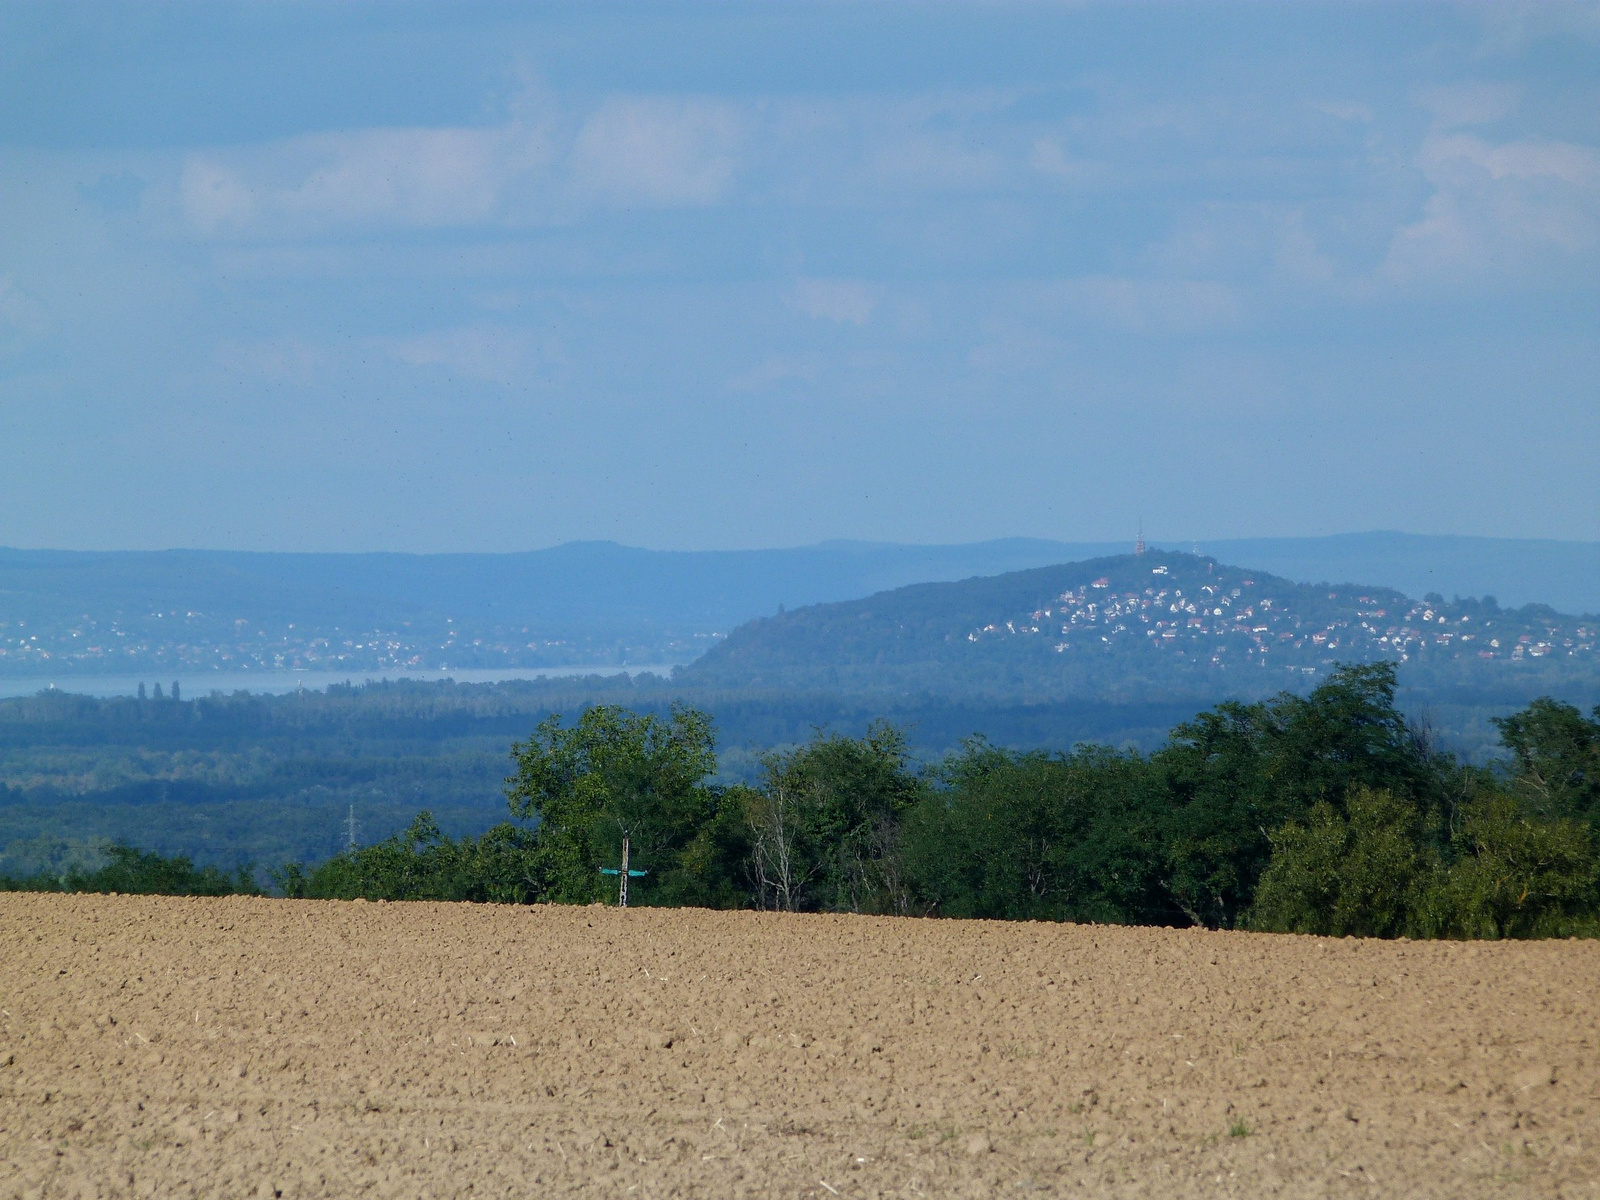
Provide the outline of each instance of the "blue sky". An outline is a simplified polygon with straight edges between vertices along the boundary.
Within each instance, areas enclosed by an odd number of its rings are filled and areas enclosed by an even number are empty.
[[[12,4],[0,8],[0,545],[99,548],[514,550],[591,537],[671,549],[790,545],[837,536],[941,543],[1020,534],[1083,540],[1132,536],[1211,539],[1374,529],[1600,540],[1600,6],[816,4],[697,5]]]

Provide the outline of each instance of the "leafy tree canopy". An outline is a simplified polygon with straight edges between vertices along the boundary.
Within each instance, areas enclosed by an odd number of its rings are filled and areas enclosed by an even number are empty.
[[[511,747],[517,770],[507,782],[507,799],[514,818],[539,821],[538,857],[549,900],[578,903],[601,899],[611,890],[599,869],[620,866],[622,838],[630,840],[633,866],[652,872],[639,889],[642,901],[659,888],[682,887],[684,880],[675,878],[704,856],[684,853],[715,821],[721,796],[706,784],[717,768],[711,718],[696,710],[676,705],[667,718],[608,705],[589,708],[569,727],[558,714],[541,723],[532,737]]]
[[[1556,816],[1583,817],[1591,821],[1600,816],[1600,705],[1595,708],[1592,718],[1585,718],[1577,707],[1547,698],[1538,698],[1525,709],[1509,717],[1492,719],[1513,756],[1515,780],[1519,791],[1537,811]]]

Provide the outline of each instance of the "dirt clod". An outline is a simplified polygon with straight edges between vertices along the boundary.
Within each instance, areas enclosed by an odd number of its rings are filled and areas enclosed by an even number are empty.
[[[557,1195],[674,1196],[1109,1196],[1587,1196],[1600,1172],[1600,943],[1416,944],[1077,926],[654,910],[24,895],[0,899],[0,1197]]]

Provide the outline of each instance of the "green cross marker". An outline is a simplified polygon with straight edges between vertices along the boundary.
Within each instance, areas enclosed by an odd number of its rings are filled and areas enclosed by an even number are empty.
[[[630,852],[630,838],[623,836],[621,869],[600,868],[600,874],[619,876],[619,907],[628,907],[628,882],[631,877],[641,877],[648,874],[648,870],[635,870],[629,868]]]

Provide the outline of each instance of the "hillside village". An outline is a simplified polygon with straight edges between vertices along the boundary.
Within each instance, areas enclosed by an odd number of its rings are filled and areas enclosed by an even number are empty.
[[[1029,595],[1022,604],[998,595],[966,624],[958,614],[897,612],[897,606],[920,605],[930,589],[967,587],[966,583],[917,585],[838,605],[809,606],[777,619],[784,628],[806,628],[851,605],[864,606],[891,624],[897,646],[912,628],[943,643],[962,639],[981,661],[991,655],[1051,658],[1062,665],[1126,652],[1227,671],[1237,667],[1281,669],[1314,678],[1335,661],[1387,658],[1403,663],[1460,660],[1508,665],[1541,661],[1592,665],[1600,620],[1567,616],[1541,606],[1502,610],[1491,600],[1410,599],[1393,589],[1308,586],[1190,555],[1153,552],[985,578],[1003,593]],[[690,662],[726,640],[721,631],[646,631],[633,638],[546,636],[532,626],[482,628],[448,617],[355,631],[192,611],[159,611],[139,614],[80,615],[48,622],[0,619],[0,677],[126,675],[141,671],[234,674],[288,670],[377,673],[427,669],[500,669]],[[851,629],[835,647],[819,643],[805,651],[821,659],[857,656],[849,646],[866,630]],[[1047,578],[1071,582],[1040,591],[1021,581]]]
[[[122,675],[145,670],[232,673],[282,670],[376,672],[433,669],[506,669],[618,663],[659,663],[692,659],[721,637],[721,633],[693,632],[620,641],[612,638],[546,638],[533,629],[473,628],[446,618],[442,628],[319,629],[185,611],[95,618],[89,615],[50,623],[0,620],[0,677]]]
[[[1509,682],[1514,690],[1573,682],[1586,695],[1600,680],[1595,648],[1600,619],[1567,616],[1540,605],[1502,610],[1493,598],[1414,600],[1391,588],[1299,583],[1190,554],[1152,551],[947,583],[915,585],[848,602],[810,607],[748,623],[674,678],[703,686],[783,688],[1011,699],[1031,703],[1102,697],[1124,703],[1187,695],[1266,695],[1287,687],[1314,686],[1340,663],[1393,660],[1411,685]]]
[[[1055,654],[1092,653],[1132,642],[1220,666],[1229,662],[1281,667],[1307,674],[1338,661],[1472,658],[1510,663],[1543,658],[1593,658],[1600,622],[1568,617],[1546,609],[1501,610],[1490,600],[1446,601],[1437,595],[1418,602],[1388,589],[1319,589],[1265,576],[1260,579],[1204,559],[1175,577],[1172,563],[1149,566],[1144,588],[1104,574],[1055,596],[1048,604],[1022,615],[977,627],[965,635],[972,644],[995,638],[1037,638]]]

